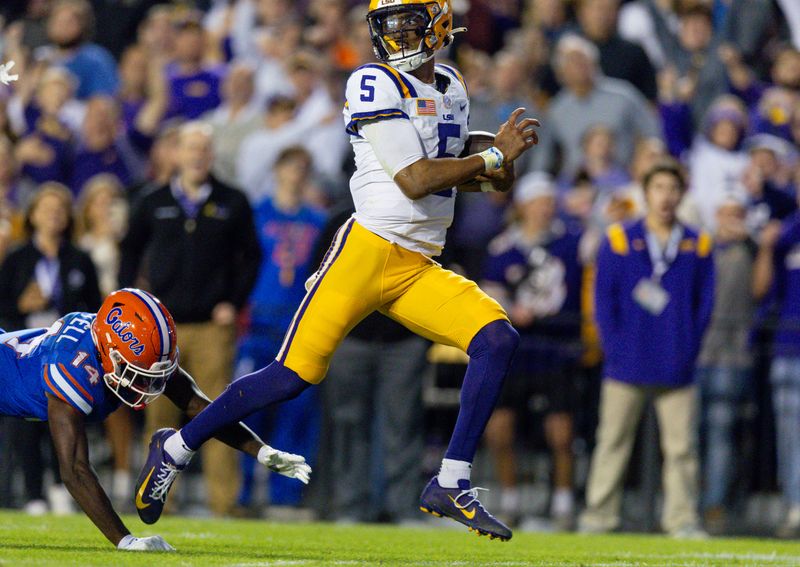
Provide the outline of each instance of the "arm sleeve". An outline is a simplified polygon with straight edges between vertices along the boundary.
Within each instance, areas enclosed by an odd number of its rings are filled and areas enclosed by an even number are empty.
[[[408,115],[404,109],[404,87],[389,71],[375,65],[360,68],[353,72],[347,81],[346,90],[346,104],[344,110],[346,129],[349,134],[360,137],[360,128],[364,122],[392,119],[403,119],[408,120]]]
[[[370,121],[361,125],[360,130],[364,138],[368,140],[372,147],[373,151],[384,169],[392,179],[400,171],[417,161],[426,157],[425,151],[416,128],[406,119],[391,119],[393,120]]]
[[[697,280],[695,286],[696,297],[695,302],[696,307],[695,320],[697,326],[695,341],[693,346],[694,350],[694,356],[696,357],[701,347],[704,334],[711,320],[713,311],[715,291],[715,273],[713,255],[710,250],[708,253],[699,257],[699,267],[697,271]]]
[[[43,367],[45,391],[61,400],[86,416],[92,411],[94,402],[93,398],[86,388],[74,377],[70,373],[64,364],[59,364],[49,363]]]
[[[596,321],[603,349],[607,352],[613,350],[618,324],[618,309],[619,293],[617,280],[621,267],[619,261],[620,257],[612,251],[608,238],[605,238],[599,250],[597,259],[596,270],[594,304]]]

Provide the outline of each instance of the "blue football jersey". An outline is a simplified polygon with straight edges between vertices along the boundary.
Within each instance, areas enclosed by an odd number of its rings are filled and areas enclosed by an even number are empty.
[[[70,313],[58,320],[49,328],[40,328],[0,334],[0,414],[38,420],[47,421],[47,393],[55,396],[86,416],[87,421],[102,421],[119,406],[120,401],[104,384],[102,367],[90,330],[95,317],[94,313]]]

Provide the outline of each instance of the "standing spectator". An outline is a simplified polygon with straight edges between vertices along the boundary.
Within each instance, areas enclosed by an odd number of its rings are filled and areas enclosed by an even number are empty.
[[[557,217],[555,185],[549,176],[533,173],[520,178],[514,190],[514,200],[519,219],[490,244],[482,288],[503,305],[521,336],[520,344],[498,404],[486,428],[486,441],[494,457],[496,472],[501,485],[501,510],[515,521],[520,511],[514,442],[518,417],[535,405],[544,407],[544,432],[553,460],[551,515],[558,529],[571,529],[574,521],[573,472],[573,406],[576,393],[574,382],[581,350],[579,345],[582,268],[578,258],[580,233],[572,231]]]
[[[28,240],[20,247],[10,253],[0,267],[0,325],[9,330],[37,327],[48,327],[64,314],[74,311],[96,311],[101,302],[95,269],[90,258],[71,243],[72,220],[72,197],[67,187],[54,183],[45,183],[39,189],[26,210],[25,223]],[[49,488],[47,494],[51,511],[58,514],[68,513],[72,510],[71,497],[62,483],[46,424],[19,421],[13,435],[25,478],[26,512],[33,514],[43,513],[48,509],[44,499],[43,478],[48,458],[43,455],[43,448],[48,454],[54,477],[54,485]]]
[[[373,313],[356,326],[343,341],[332,359],[328,374],[331,379],[326,385],[325,397],[332,427],[332,438],[330,450],[332,455],[334,519],[341,522],[376,521],[383,513],[394,523],[417,521],[418,501],[416,484],[421,473],[424,444],[423,434],[422,375],[429,343],[382,314]],[[355,211],[349,206],[330,220],[319,242],[332,242],[336,231]],[[327,248],[319,246],[314,264],[320,264]],[[379,504],[370,508],[362,503],[375,500]],[[377,499],[373,493],[377,486],[379,493]]]
[[[778,469],[779,482],[787,508],[785,518],[777,533],[779,537],[794,538],[800,537],[800,432],[797,425],[800,420],[800,213],[796,212],[782,223],[776,221],[769,224],[762,233],[755,271],[754,291],[757,298],[763,298],[771,291],[778,308],[777,326],[773,340],[773,358],[770,373],[774,411],[776,422]]]
[[[236,376],[240,377],[264,366],[276,356],[296,310],[306,293],[305,282],[317,266],[311,263],[325,220],[324,214],[302,202],[311,171],[311,156],[301,147],[293,146],[280,153],[274,167],[276,183],[274,196],[264,200],[255,208],[255,223],[262,250],[262,262],[257,280],[249,299],[247,329],[238,346]],[[272,410],[259,411],[248,418],[246,423],[271,443],[288,451],[305,455],[313,465],[318,443],[320,420],[319,402],[315,391],[307,391],[288,403]],[[302,500],[302,485],[279,475],[271,475],[269,481],[269,503],[275,506],[298,506]],[[246,455],[243,459],[243,482],[238,504],[245,507],[251,504],[257,461]]]
[[[69,183],[73,162],[73,133],[64,119],[62,111],[72,97],[74,81],[66,70],[58,68],[51,68],[44,72],[36,88],[34,103],[29,105],[23,100],[19,101],[19,111],[12,111],[19,116],[18,125],[14,129],[22,136],[15,147],[15,156],[20,166],[24,177],[35,184],[53,181],[65,184]]]
[[[120,132],[121,123],[116,102],[111,97],[94,97],[88,101],[79,144],[76,148],[70,186],[74,194],[78,194],[86,182],[94,176],[103,173],[113,175],[124,185],[128,185],[132,180],[134,172],[131,162],[132,158],[130,146],[125,147]]]
[[[129,286],[135,282],[141,265],[145,263],[144,279],[168,308],[176,321],[182,364],[209,396],[216,397],[226,386],[232,373],[235,344],[234,323],[238,312],[245,304],[254,284],[261,256],[253,224],[252,211],[244,195],[222,184],[209,175],[213,157],[210,125],[191,121],[182,127],[177,142],[177,172],[170,182],[143,196],[132,214],[128,232],[122,243],[120,285]],[[204,470],[211,510],[218,515],[228,514],[235,503],[238,478],[235,453],[216,441],[204,450]],[[158,428],[171,424],[177,427],[180,415],[171,404],[157,401],[147,408],[146,419],[147,437]]]
[[[751,234],[758,234],[772,220],[784,220],[798,209],[796,201],[792,196],[793,188],[788,179],[790,171],[778,154],[785,150],[786,144],[780,139],[770,135],[762,134],[748,139],[745,145],[748,149],[750,160],[742,174],[741,183],[746,193],[747,205],[747,226]]]
[[[0,134],[0,263],[11,246],[17,241],[22,239],[22,230],[23,220],[21,210],[24,205],[30,198],[35,187],[30,184],[24,183],[19,176],[19,169],[14,156],[13,145],[9,139]]]
[[[620,0],[578,0],[577,17],[582,34],[598,47],[600,58],[600,67],[606,76],[627,81],[638,89],[641,94],[651,101],[656,100],[656,77],[653,65],[642,47],[621,37],[617,30]]]
[[[108,174],[99,174],[89,179],[80,192],[78,221],[79,235],[77,245],[89,254],[97,270],[100,290],[103,298],[119,288],[119,271],[120,255],[119,244],[126,228],[127,207],[122,186],[115,176]],[[106,434],[111,447],[113,472],[110,495],[117,508],[130,508],[130,497],[133,487],[130,471],[130,451],[134,436],[133,416],[129,407],[121,407],[105,419]]]
[[[646,217],[632,224],[611,226],[598,254],[595,293],[595,311],[605,358],[598,433],[587,485],[587,508],[581,519],[581,530],[593,532],[604,532],[619,528],[624,475],[647,397],[653,397],[658,416],[664,460],[664,504],[662,523],[664,530],[676,537],[703,537],[697,515],[698,471],[696,418],[697,408],[694,365],[713,306],[714,278],[711,240],[708,234],[697,232],[677,222],[676,211],[685,190],[685,181],[679,166],[668,162],[654,166],[645,176],[644,187],[648,211]]]
[[[285,97],[274,97],[268,104],[259,128],[245,138],[239,148],[236,167],[236,175],[239,185],[248,196],[252,204],[259,202],[264,198],[271,196],[274,189],[273,166],[278,154],[287,148],[300,143],[303,138],[309,134],[309,130],[297,128],[293,121],[297,104],[294,99]]]
[[[729,95],[724,95],[710,107],[707,115],[704,119],[702,130],[695,138],[688,155],[688,160],[690,175],[690,190],[689,195],[697,205],[703,227],[713,231],[716,221],[716,211],[721,203],[731,198],[740,199],[744,197],[744,188],[741,182],[741,177],[748,163],[748,156],[742,149],[742,143],[747,127],[747,118],[741,101]],[[673,118],[669,115],[663,114],[665,125]]]
[[[746,222],[746,210],[743,201],[729,200],[721,204],[717,212],[714,257],[716,280],[714,312],[698,358],[697,382],[700,388],[701,404],[700,430],[704,441],[704,486],[702,504],[706,529],[715,534],[723,533],[726,526],[725,507],[736,465],[734,429],[751,389],[751,375],[753,359],[749,342],[755,307],[752,291],[753,267],[757,247],[749,237]]]
[[[91,4],[86,0],[57,0],[54,4],[48,22],[48,36],[54,47],[54,53],[43,53],[42,56],[51,63],[65,67],[77,80],[76,95],[78,99],[84,100],[96,95],[114,95],[119,86],[116,65],[112,56],[106,49],[89,41],[94,27],[94,17]]]
[[[196,119],[221,104],[220,87],[222,80],[221,69],[205,63],[206,42],[205,31],[199,22],[190,16],[174,23],[175,45],[174,61],[167,66],[167,77],[170,100],[167,118],[177,117],[189,120]]]
[[[536,170],[554,170],[558,173],[569,176],[575,174],[583,158],[581,140],[584,134],[591,126],[602,123],[612,131],[616,140],[616,162],[627,163],[632,155],[636,139],[640,137],[658,137],[660,133],[659,125],[645,98],[633,87],[624,81],[603,77],[598,70],[599,52],[593,44],[579,36],[569,35],[563,37],[557,45],[554,60],[555,70],[564,86],[551,103],[542,130],[542,139],[539,149],[534,153],[533,165]],[[560,150],[562,166],[556,169],[557,155]]]
[[[602,124],[591,126],[582,136],[582,147],[584,156],[582,165],[579,170],[579,175],[584,173],[597,190],[600,196],[606,195],[629,183],[630,177],[623,167],[616,162],[614,157],[615,151],[615,143],[614,134],[609,128]],[[562,179],[562,185],[571,185],[574,180],[570,178],[568,184]]]
[[[519,51],[502,51],[495,54],[492,66],[493,71],[490,76],[490,83],[488,91],[476,93],[471,99],[470,118],[470,130],[478,130],[491,131],[497,123],[501,123],[516,108],[523,107],[534,116],[540,115],[538,106],[533,99],[533,89],[526,67],[526,60]],[[525,154],[515,165],[516,171],[525,172],[528,168],[529,158]]]
[[[715,99],[727,91],[725,68],[717,52],[718,45],[714,38],[714,32],[711,11],[705,4],[696,3],[679,12],[679,29],[677,35],[667,31],[660,32],[658,36],[666,39],[665,48],[669,65],[661,72],[675,75],[679,84],[687,93],[686,99],[691,109],[692,123],[698,126]],[[668,24],[659,18],[659,24],[662,28]]]
[[[677,33],[678,23],[674,0],[631,0],[621,7],[619,15],[619,33],[624,39],[641,45],[647,54],[654,67],[660,70],[666,65],[665,43],[668,43],[658,34]]]
[[[254,99],[254,77],[252,67],[248,64],[240,62],[231,64],[222,87],[223,103],[216,109],[204,115],[204,119],[213,127],[213,133],[215,162],[213,170],[215,176],[225,183],[236,185],[236,161],[242,141],[259,127],[260,110]]]

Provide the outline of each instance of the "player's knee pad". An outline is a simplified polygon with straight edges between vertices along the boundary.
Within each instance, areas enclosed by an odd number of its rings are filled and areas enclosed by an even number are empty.
[[[487,324],[475,335],[470,344],[467,352],[471,358],[486,356],[490,356],[508,360],[512,357],[517,348],[520,338],[518,333],[507,320],[501,319]]]

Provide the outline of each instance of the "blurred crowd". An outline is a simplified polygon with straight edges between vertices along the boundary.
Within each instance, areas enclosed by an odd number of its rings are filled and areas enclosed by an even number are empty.
[[[686,537],[725,532],[753,492],[782,492],[781,536],[800,537],[800,26],[800,3],[789,0],[453,0],[457,24],[467,27],[445,54],[463,73],[472,98],[470,129],[494,132],[516,106],[541,119],[540,145],[515,164],[518,180],[511,194],[460,194],[442,264],[473,279],[502,303],[523,339],[505,390],[486,432],[484,480],[498,489],[496,502],[504,519],[517,524],[534,512],[551,517],[557,528],[608,531],[624,527],[621,495],[626,484],[624,472],[633,452],[638,460],[655,438],[636,431],[648,401],[658,414],[664,460],[663,529]],[[7,330],[48,325],[65,312],[97,309],[104,294],[130,284],[149,289],[171,310],[177,325],[182,364],[212,398],[231,381],[271,361],[335,230],[353,212],[347,183],[355,165],[341,115],[348,72],[374,59],[363,0],[204,0],[167,3],[150,0],[5,0],[0,7],[0,61],[15,60],[19,81],[0,91],[0,326]],[[356,327],[337,353],[324,387],[249,419],[248,424],[276,448],[305,455],[326,480],[322,515],[342,521],[415,521],[418,481],[454,416],[451,391],[465,365],[459,353],[426,342],[377,313]],[[687,228],[675,249],[697,251],[697,268],[674,284],[697,300],[684,319],[662,320],[652,313],[653,331],[624,339],[642,368],[664,356],[663,380],[646,370],[626,379],[616,353],[606,352],[612,327],[625,327],[627,307],[600,309],[623,281],[630,250],[647,254],[648,239],[625,228],[648,211],[654,167],[686,188],[677,216]],[[29,513],[69,510],[70,502],[52,465],[46,426],[3,418],[0,433],[0,505],[24,507]],[[250,514],[267,502],[272,509],[299,510],[313,500],[300,484],[277,476],[267,479],[256,463],[212,442],[203,453],[206,505],[216,515]],[[122,407],[98,431],[96,452],[106,455],[108,491],[123,509],[131,506],[132,480],[142,443],[158,427],[180,425],[168,405],[152,404],[142,418]],[[522,493],[533,474],[529,454],[549,454],[548,505],[533,512]],[[669,363],[686,355],[694,367],[669,370]],[[597,448],[589,471],[579,466]]]

